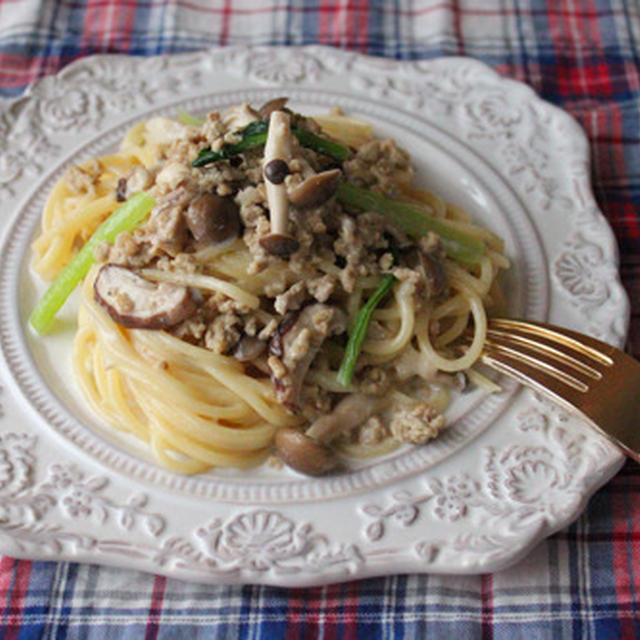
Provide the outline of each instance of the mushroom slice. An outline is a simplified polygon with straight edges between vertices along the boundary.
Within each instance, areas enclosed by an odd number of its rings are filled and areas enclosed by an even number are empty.
[[[289,202],[299,209],[306,209],[318,207],[328,201],[334,194],[340,182],[341,172],[339,169],[333,169],[310,176],[288,193]]]
[[[195,311],[196,304],[187,287],[168,283],[154,283],[121,266],[109,263],[101,267],[94,282],[94,293],[96,301],[103,307],[114,321],[126,328],[162,329],[174,326],[188,317]]]
[[[270,357],[268,361],[277,399],[290,409],[295,410],[299,403],[299,396],[307,371],[326,338],[343,332],[346,327],[346,316],[339,308],[324,304],[318,303],[309,305],[300,311],[291,313],[284,317],[269,344]]]

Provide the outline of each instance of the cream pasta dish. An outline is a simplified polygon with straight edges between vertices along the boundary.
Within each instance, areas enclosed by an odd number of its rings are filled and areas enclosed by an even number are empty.
[[[266,461],[312,476],[342,472],[353,459],[380,456],[406,445],[423,446],[446,428],[444,413],[452,395],[471,383],[492,390],[494,384],[473,367],[485,340],[487,311],[502,304],[497,274],[508,265],[501,238],[473,222],[464,210],[415,185],[411,156],[393,140],[376,137],[370,124],[335,110],[312,118],[291,108],[284,97],[259,105],[242,104],[198,118],[183,113],[175,118],[153,117],[132,127],[115,153],[93,158],[69,169],[55,185],[44,208],[40,232],[33,242],[33,270],[50,285],[30,315],[30,324],[44,341],[57,312],[76,286],[82,291],[71,356],[76,383],[93,411],[105,423],[145,440],[159,465],[180,473],[201,473],[213,467],[250,468]]]

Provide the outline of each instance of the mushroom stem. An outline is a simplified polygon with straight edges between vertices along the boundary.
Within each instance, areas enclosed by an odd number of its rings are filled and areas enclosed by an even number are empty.
[[[282,111],[273,111],[270,115],[268,135],[264,151],[263,170],[269,162],[279,159],[287,161],[291,158],[291,136],[289,115]],[[265,177],[266,194],[270,212],[271,234],[277,234],[286,235],[289,213],[289,203],[285,183],[275,184]]]
[[[306,430],[305,435],[319,442],[328,443],[336,437],[339,433],[350,430],[364,423],[372,414],[379,403],[379,399],[374,396],[356,393],[347,396],[336,405],[332,412],[319,418]]]
[[[341,432],[357,427],[370,417],[378,408],[381,403],[381,399],[358,393],[349,396],[338,403],[331,414],[319,418],[303,433],[291,428],[282,428],[276,433],[275,446],[282,460],[291,467],[307,475],[318,476],[328,473],[336,468],[339,461],[334,451],[328,444]]]

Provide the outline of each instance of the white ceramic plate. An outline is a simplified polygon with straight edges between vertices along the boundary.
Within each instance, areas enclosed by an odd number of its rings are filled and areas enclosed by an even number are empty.
[[[525,554],[532,545],[577,517],[589,496],[618,470],[624,459],[607,442],[547,402],[507,381],[503,394],[487,398],[475,392],[450,408],[451,427],[431,445],[400,450],[382,460],[369,461],[340,476],[317,480],[264,468],[250,472],[216,471],[197,477],[180,477],[154,466],[143,446],[107,429],[87,409],[72,382],[68,355],[74,320],[73,300],[63,309],[61,331],[43,341],[25,329],[26,318],[43,286],[29,271],[29,243],[37,227],[42,204],[53,183],[69,165],[114,147],[130,124],[153,114],[197,113],[247,100],[255,104],[287,94],[295,107],[313,114],[337,105],[374,123],[377,134],[394,137],[412,153],[421,183],[471,211],[477,220],[504,236],[514,265],[507,282],[511,314],[567,325],[620,346],[627,328],[628,304],[618,279],[616,243],[589,190],[588,142],[575,122],[566,114],[537,98],[526,86],[502,78],[478,62],[461,58],[404,63],[315,48],[219,49],[192,55],[151,58],[99,57],[84,59],[33,85],[23,97],[0,106],[0,193],[2,197],[0,287],[0,343],[2,350],[0,413],[0,552],[17,557],[65,559],[136,568],[191,580],[306,585],[398,572],[486,572],[501,568]]]

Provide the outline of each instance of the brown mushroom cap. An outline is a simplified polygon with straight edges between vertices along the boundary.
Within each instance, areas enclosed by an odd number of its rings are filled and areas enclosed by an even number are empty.
[[[323,204],[333,196],[339,184],[342,172],[338,169],[332,169],[309,177],[290,191],[288,194],[289,201],[298,209],[305,209],[317,207]]]
[[[316,476],[326,475],[337,467],[339,461],[330,447],[315,441],[299,431],[291,428],[282,428],[275,434],[275,447],[282,460],[289,466],[298,471],[307,475]]]
[[[263,170],[264,178],[273,184],[279,185],[283,183],[286,177],[290,172],[289,167],[286,161],[280,158],[277,158],[270,161],[265,165]]]
[[[222,197],[212,193],[202,193],[191,202],[184,215],[187,225],[198,245],[203,246],[211,244],[218,244],[237,237],[240,231],[240,219],[238,205],[230,198]]]
[[[268,120],[271,114],[271,112],[283,109],[288,101],[288,97],[280,97],[270,100],[262,105],[258,111],[260,118],[264,120]]]
[[[297,240],[292,236],[285,234],[272,233],[260,239],[260,244],[269,254],[280,256],[287,256],[298,250],[299,244]]]
[[[266,342],[255,337],[244,335],[232,350],[231,355],[240,362],[247,362],[253,360],[262,354],[265,350],[267,346]]]
[[[421,251],[417,247],[413,247],[403,252],[401,262],[410,268],[416,269],[424,276],[427,286],[426,294],[428,298],[436,297],[442,293],[446,285],[446,275],[444,269],[443,261],[438,259],[435,255]]]

